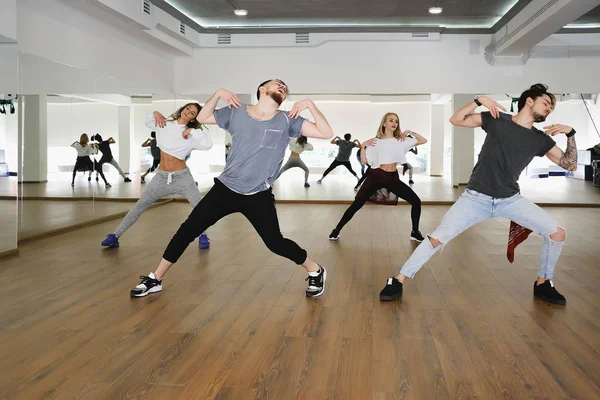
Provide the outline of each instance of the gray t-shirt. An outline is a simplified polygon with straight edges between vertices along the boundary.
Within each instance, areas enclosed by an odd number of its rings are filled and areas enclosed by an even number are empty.
[[[351,155],[352,149],[356,147],[355,143],[351,141],[341,140],[337,139],[335,143],[338,147],[339,145],[339,150],[337,155],[335,159],[338,161],[343,161],[341,162],[349,161]]]
[[[287,111],[280,111],[269,120],[265,121],[256,120],[248,114],[246,103],[237,108],[224,107],[215,111],[214,116],[219,127],[228,131],[232,137],[232,146],[227,158],[226,166],[222,174],[218,178],[223,184],[233,191],[242,194],[252,194],[269,189],[272,185],[281,166],[289,140],[300,136],[302,126],[305,119],[303,117],[289,118]]]
[[[555,144],[554,140],[536,128],[528,129],[514,122],[509,114],[500,113],[500,118],[494,119],[489,112],[483,112],[481,116],[483,129],[487,134],[476,164],[472,173],[467,187],[479,192],[495,198],[505,198],[510,197],[520,192],[518,181],[519,176],[535,156],[543,157]]]

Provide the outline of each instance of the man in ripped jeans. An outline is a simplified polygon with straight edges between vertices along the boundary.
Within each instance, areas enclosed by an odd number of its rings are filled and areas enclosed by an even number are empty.
[[[513,116],[501,112],[504,108],[489,97],[479,96],[456,112],[450,121],[453,125],[468,128],[482,127],[487,135],[466,190],[446,214],[437,228],[413,253],[403,266],[397,276],[388,279],[386,285],[380,294],[380,300],[387,301],[401,297],[404,280],[413,277],[423,264],[431,258],[439,248],[473,225],[490,218],[505,217],[543,237],[544,241],[541,254],[537,280],[534,284],[534,296],[544,301],[564,305],[567,300],[555,289],[551,280],[555,266],[566,238],[566,231],[559,226],[548,213],[522,196],[517,181],[520,174],[535,156],[547,156],[552,162],[569,171],[574,171],[577,166],[577,150],[574,136],[576,132],[572,127],[560,124],[545,126],[543,132],[533,127],[534,123],[544,122],[556,104],[555,96],[547,92],[546,85],[536,84],[519,96],[518,113]],[[563,153],[550,136],[564,133],[567,137],[567,147]],[[474,113],[475,109],[483,104],[490,112]]]

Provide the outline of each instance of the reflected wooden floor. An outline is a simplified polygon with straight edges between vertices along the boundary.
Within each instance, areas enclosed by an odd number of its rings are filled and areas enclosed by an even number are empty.
[[[514,265],[505,259],[508,220],[489,220],[465,232],[431,260],[406,286],[402,301],[381,303],[377,297],[387,277],[396,272],[415,247],[409,240],[409,207],[366,206],[343,230],[340,242],[329,242],[326,237],[345,209],[342,205],[278,205],[283,234],[299,243],[328,270],[327,290],[321,298],[305,299],[305,272],[289,261],[270,253],[247,221],[240,215],[229,216],[210,229],[211,249],[202,251],[192,244],[164,281],[164,292],[144,298],[129,299],[128,290],[139,282],[138,276],[153,270],[173,232],[190,212],[187,204],[171,203],[150,211],[122,237],[120,249],[102,249],[97,244],[115,223],[106,223],[22,245],[19,255],[1,260],[0,275],[0,399],[97,399],[120,398],[185,399],[409,399],[501,398],[600,399],[600,255],[597,240],[598,213],[595,209],[549,208],[549,212],[567,229],[569,241],[558,264],[555,283],[568,300],[567,307],[553,306],[532,299],[531,287],[536,273],[541,240],[533,236],[518,248]],[[428,233],[437,225],[448,206],[425,207],[421,230]]]
[[[27,199],[54,198],[66,199],[137,200],[144,188],[137,173],[130,175],[133,182],[124,184],[121,179],[110,179],[113,186],[106,189],[103,183],[91,182],[80,176],[73,189],[70,185],[70,174],[63,173],[49,175],[49,183],[29,183],[22,186],[23,196]],[[356,194],[353,188],[357,180],[346,172],[329,174],[321,185],[316,183],[321,175],[309,175],[310,188],[304,188],[304,172],[296,168],[285,173],[274,185],[274,193],[279,202],[334,202],[349,203],[353,201]],[[594,187],[591,182],[561,177],[551,177],[544,179],[536,179],[524,178],[520,180],[522,194],[533,202],[541,204],[584,205],[600,206],[600,188]],[[420,197],[424,204],[453,204],[464,191],[464,186],[453,188],[448,177],[432,177],[424,175],[415,175],[413,189]],[[19,189],[16,178],[0,179],[0,198],[8,196],[16,196]],[[205,193],[214,185],[214,178],[219,173],[194,174],[200,191]],[[408,177],[402,177],[404,182],[408,182]]]

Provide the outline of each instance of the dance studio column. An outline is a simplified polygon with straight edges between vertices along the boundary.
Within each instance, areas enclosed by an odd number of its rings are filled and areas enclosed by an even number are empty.
[[[468,181],[474,165],[474,129],[452,126],[452,177],[452,185],[455,186],[468,183]],[[453,114],[466,104],[473,101],[475,94],[454,94],[452,101]]]
[[[119,155],[118,162],[125,173],[130,173],[131,146],[132,137],[131,132],[131,106],[118,106],[118,135]]]
[[[23,150],[19,154],[19,179],[23,182],[47,182],[47,96],[44,94],[40,95],[23,95],[23,107],[19,111],[24,113],[20,117],[22,123],[19,124],[19,149]]]
[[[445,122],[446,120],[444,112],[444,105],[434,105],[431,106],[431,135],[429,139],[430,155],[430,176],[443,176],[444,141],[444,136]]]

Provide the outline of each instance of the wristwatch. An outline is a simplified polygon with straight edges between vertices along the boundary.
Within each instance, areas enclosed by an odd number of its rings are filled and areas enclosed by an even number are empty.
[[[473,101],[475,102],[477,106],[482,106],[482,104],[479,100],[479,97],[481,96],[476,96]]]
[[[566,135],[567,138],[569,138],[575,135],[576,133],[576,131],[573,127],[572,130],[568,133]]]

